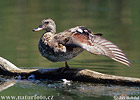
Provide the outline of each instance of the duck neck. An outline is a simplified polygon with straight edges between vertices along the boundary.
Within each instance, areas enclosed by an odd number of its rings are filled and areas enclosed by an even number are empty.
[[[48,32],[52,32],[50,33],[54,34],[56,33],[56,26],[52,26],[54,27],[49,27],[46,29],[46,33]]]
[[[46,33],[50,33],[55,34],[57,32],[52,30],[50,31],[46,31]]]

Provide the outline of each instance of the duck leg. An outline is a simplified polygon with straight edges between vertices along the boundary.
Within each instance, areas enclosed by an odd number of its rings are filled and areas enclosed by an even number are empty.
[[[67,70],[71,68],[69,67],[67,61],[65,61],[65,67],[61,67],[60,69],[61,73],[63,73]]]
[[[68,64],[66,60],[65,62],[65,69],[70,69],[70,68]]]

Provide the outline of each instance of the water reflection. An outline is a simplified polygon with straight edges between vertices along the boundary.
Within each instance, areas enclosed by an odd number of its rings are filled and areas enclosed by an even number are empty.
[[[13,80],[11,80],[3,81],[5,80],[1,81],[0,79],[0,92],[4,90],[9,88],[10,87],[15,85],[17,83]]]
[[[130,96],[139,96],[140,92],[138,87],[121,86],[109,85],[96,84],[84,83],[75,82],[65,83],[61,81],[46,81],[34,80],[30,81],[26,80],[11,80],[3,81],[1,80],[0,88],[1,90],[0,94],[3,95],[7,95],[6,91],[5,90],[9,88],[9,93],[11,90],[12,92],[14,88],[15,89],[21,90],[19,91],[14,91],[14,93],[7,94],[10,95],[8,96],[13,95],[17,96],[22,94],[23,95],[45,95],[43,96],[53,95],[56,100],[67,100],[65,99],[71,100],[75,100],[75,98],[77,98],[76,100],[80,99],[83,100],[90,100],[90,98],[103,98],[107,97],[108,98],[107,100],[112,98],[115,96],[119,96],[123,95]],[[13,87],[13,89],[11,88]],[[26,94],[25,92],[26,90]]]

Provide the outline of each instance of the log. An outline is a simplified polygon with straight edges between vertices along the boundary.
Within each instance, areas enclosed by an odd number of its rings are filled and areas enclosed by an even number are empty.
[[[58,68],[40,69],[21,69],[17,67],[13,64],[7,60],[1,57],[0,58],[0,75],[7,77],[12,77],[20,79],[40,79],[57,80],[65,79],[68,80],[82,82],[86,82],[102,84],[106,84],[111,85],[109,84],[118,85],[135,86],[140,86],[140,78],[135,78],[119,76],[105,74],[94,71],[93,71],[86,69],[79,69],[75,68],[65,69],[62,67],[63,68]]]

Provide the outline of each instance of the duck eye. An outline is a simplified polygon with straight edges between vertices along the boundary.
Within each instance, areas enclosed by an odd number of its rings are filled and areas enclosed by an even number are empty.
[[[48,24],[50,22],[45,22],[45,24]]]

